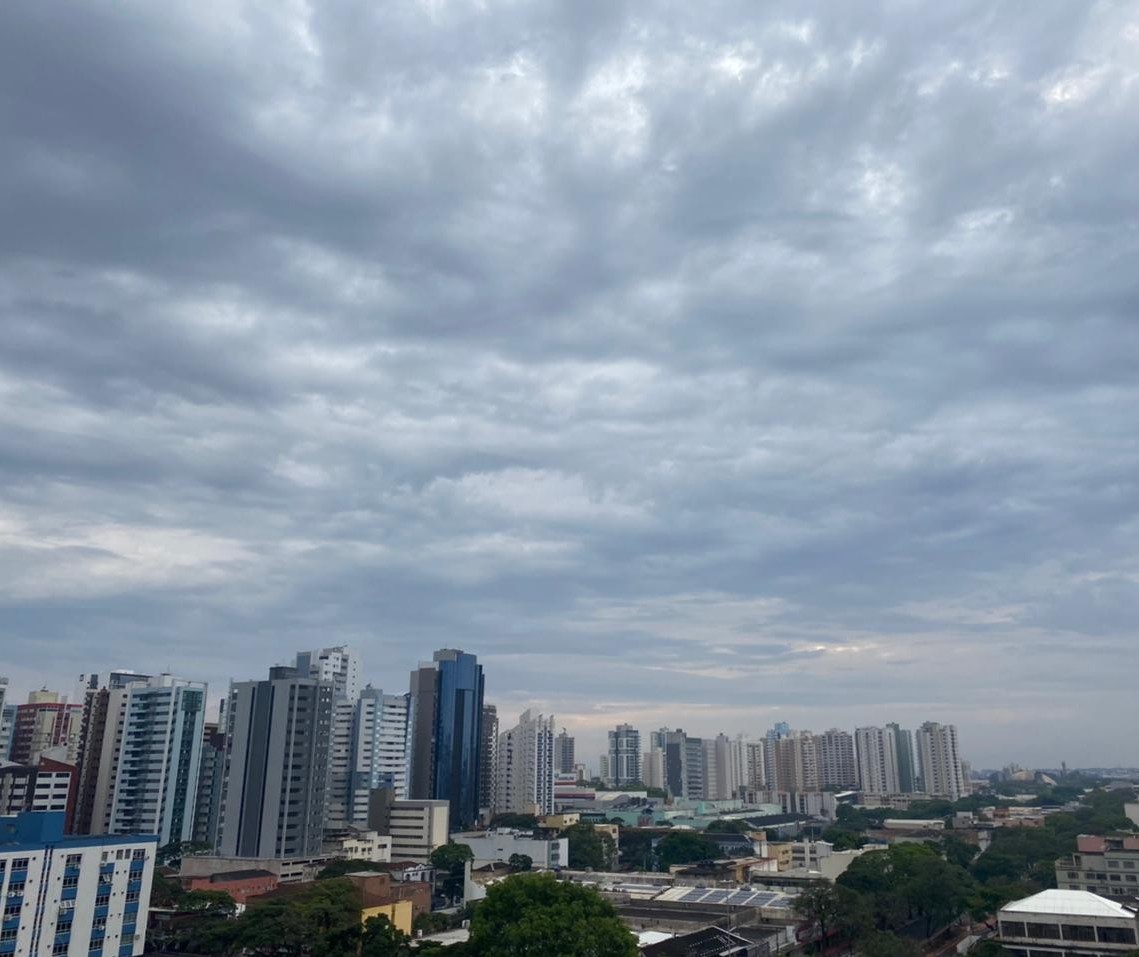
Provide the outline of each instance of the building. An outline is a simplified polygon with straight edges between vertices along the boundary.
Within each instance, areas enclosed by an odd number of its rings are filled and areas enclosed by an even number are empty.
[[[496,706],[489,704],[483,706],[480,734],[480,773],[479,796],[480,813],[489,818],[497,813],[498,805],[497,793],[499,724]]]
[[[391,836],[391,860],[396,861],[410,861],[421,864],[428,863],[432,851],[448,842],[450,801],[440,800],[395,799],[391,790],[379,789],[372,793],[369,811],[368,827],[379,834]]]
[[[498,779],[496,797],[496,808],[498,812],[540,815],[552,814],[554,810],[555,751],[554,740],[554,716],[547,717],[528,710],[520,716],[518,724],[500,735],[497,750]]]
[[[24,812],[63,812],[65,833],[72,833],[78,778],[76,766],[41,757],[39,764],[26,766],[8,762],[0,762],[0,817],[12,816]]]
[[[819,771],[819,782],[822,789],[834,788],[839,789],[858,787],[858,775],[854,739],[849,732],[833,728],[816,737]]]
[[[557,773],[564,774],[574,773],[575,767],[575,739],[563,728],[556,738],[555,745],[555,769]]]
[[[1081,890],[1050,889],[1006,905],[999,910],[999,938],[1002,946],[1014,957],[1106,957],[1134,952],[1139,938],[1139,919],[1134,904],[1128,905]]]
[[[819,757],[816,736],[809,731],[797,731],[776,738],[767,750],[774,758],[774,767],[768,766],[769,778],[773,770],[778,791],[820,791],[820,780]]]
[[[912,731],[902,728],[896,723],[887,723],[886,728],[893,732],[896,749],[896,763],[899,789],[899,793],[915,793],[921,790],[921,779],[920,766],[914,744],[914,739]]]
[[[297,652],[294,665],[299,676],[312,678],[329,683],[333,686],[334,698],[355,701],[361,694],[361,660],[358,652],[345,645],[311,651]]]
[[[30,693],[27,703],[16,706],[8,758],[17,763],[26,765],[35,764],[49,751],[54,752],[48,756],[74,765],[77,761],[83,710],[81,705],[68,704],[58,693],[44,690]]]
[[[619,724],[615,730],[608,732],[608,749],[607,754],[608,782],[618,787],[642,781],[640,733],[629,724]]]
[[[1077,850],[1073,855],[1058,860],[1055,865],[1058,888],[1062,890],[1082,890],[1118,900],[1132,901],[1139,897],[1139,835],[1120,835],[1108,836],[1078,835]]]
[[[478,867],[493,862],[508,863],[513,855],[529,856],[535,869],[546,870],[569,866],[568,839],[563,837],[540,837],[530,831],[513,829],[494,829],[483,832],[456,833],[452,837],[455,843],[469,845],[474,855],[473,866]]]
[[[100,774],[108,774],[107,800],[103,809],[97,808],[91,832],[122,834],[134,833],[157,834],[160,844],[192,840],[204,725],[206,684],[162,675],[110,692],[112,701],[120,696],[123,708],[110,707],[119,721],[112,744],[116,753],[112,762],[101,765]]]
[[[334,690],[332,683],[298,674],[295,668],[272,667],[268,680],[233,683],[227,708],[227,753],[224,791],[220,811],[218,847],[220,855],[247,858],[304,858],[320,854],[326,801],[328,757]]]
[[[219,724],[210,722],[203,725],[203,737],[198,777],[192,841],[208,845],[212,848],[216,847],[225,770],[226,736]]]
[[[934,797],[955,801],[971,793],[966,781],[958,749],[957,728],[953,725],[943,725],[936,722],[926,722],[915,733],[915,743],[922,774],[923,790]]]
[[[855,741],[857,761],[858,786],[862,792],[872,794],[899,794],[899,779],[897,763],[897,744],[892,728],[862,727],[855,730]]]
[[[273,892],[279,887],[279,877],[271,871],[258,868],[251,868],[238,870],[224,871],[212,874],[187,878],[182,882],[184,891],[219,891],[227,894],[238,904],[246,904],[249,898]]]
[[[447,800],[450,804],[450,816],[453,827],[473,827],[479,819],[484,682],[483,671],[475,656],[456,649],[443,649],[435,652],[432,663],[422,664],[411,676],[409,710],[409,760],[408,783],[409,797],[418,800]]]
[[[368,684],[355,700],[341,699],[335,701],[329,763],[329,793],[325,827],[333,830],[366,825],[370,792],[377,788],[391,788],[399,799],[406,796],[407,716],[407,695],[390,695]]]
[[[8,760],[10,756],[12,738],[14,733],[16,710],[16,705],[4,704],[0,708],[0,760]]]
[[[65,837],[63,812],[25,813],[0,818],[0,898],[4,903],[0,952],[29,957],[87,957],[88,953],[132,957],[143,954],[157,843],[156,836],[103,836]]]
[[[657,747],[645,752],[642,758],[642,765],[643,783],[649,788],[664,789],[666,785],[665,776],[665,754],[662,748]]]

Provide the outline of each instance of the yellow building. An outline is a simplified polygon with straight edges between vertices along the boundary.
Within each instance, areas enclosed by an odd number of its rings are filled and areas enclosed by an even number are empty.
[[[413,915],[413,905],[411,900],[402,900],[383,905],[365,908],[361,912],[361,924],[365,923],[370,917],[385,916],[393,926],[408,936],[412,935]]]

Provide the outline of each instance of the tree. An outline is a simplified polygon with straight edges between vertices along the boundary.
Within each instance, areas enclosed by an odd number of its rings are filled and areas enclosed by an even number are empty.
[[[464,844],[448,843],[437,848],[430,854],[430,862],[438,871],[442,871],[454,876],[463,874],[465,862],[474,860],[473,852],[469,846]]]
[[[708,833],[726,833],[745,834],[755,829],[745,821],[739,820],[728,820],[718,819],[709,823],[704,829]]]
[[[795,913],[811,924],[813,929],[817,927],[817,947],[820,951],[825,948],[828,928],[832,928],[837,918],[839,908],[837,890],[834,884],[824,880],[813,880],[806,884],[795,899],[793,906]]]
[[[359,940],[361,902],[358,890],[349,880],[333,879],[306,885],[302,891],[274,896],[252,903],[238,921],[235,943],[250,952],[267,957],[353,957]]]
[[[920,957],[922,951],[915,942],[888,932],[875,932],[860,941],[855,951],[861,957]]]
[[[508,865],[512,871],[518,872],[531,870],[533,865],[533,859],[528,855],[515,853],[510,855],[508,861]]]
[[[213,916],[229,918],[235,916],[237,908],[236,903],[232,897],[224,891],[196,890],[185,893],[180,905],[183,910],[207,913]]]
[[[661,840],[657,848],[661,870],[667,870],[672,865],[690,863],[714,859],[719,856],[719,847],[694,831],[677,830],[669,833]]]
[[[516,813],[502,813],[496,815],[491,819],[490,826],[493,827],[524,829],[533,829],[540,826],[536,815]]]
[[[569,853],[569,866],[574,869],[606,870],[614,865],[614,844],[609,835],[598,831],[589,823],[579,823],[566,829],[561,833],[568,839]]]
[[[474,914],[468,950],[472,957],[613,957],[637,957],[636,938],[622,925],[613,907],[591,888],[557,880],[551,875],[520,874],[493,886]]]
[[[838,826],[830,826],[822,834],[823,840],[833,845],[836,851],[840,851],[860,848],[866,844],[866,838],[859,832]]]
[[[978,853],[978,848],[951,834],[946,834],[942,841],[942,850],[947,861],[962,868],[968,868]]]
[[[322,880],[342,877],[346,874],[361,871],[385,871],[385,863],[359,859],[338,858],[329,862],[316,876],[316,880]]]
[[[410,953],[409,938],[399,930],[384,916],[373,916],[365,922],[362,930],[359,957],[404,957]]]

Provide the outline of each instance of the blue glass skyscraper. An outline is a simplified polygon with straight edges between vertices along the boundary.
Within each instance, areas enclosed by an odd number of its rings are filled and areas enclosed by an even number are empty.
[[[483,671],[475,656],[453,649],[442,649],[434,654],[432,663],[423,665],[411,675],[409,711],[409,797],[449,801],[450,806],[450,828],[457,831],[477,824],[479,813],[480,747],[484,686]]]

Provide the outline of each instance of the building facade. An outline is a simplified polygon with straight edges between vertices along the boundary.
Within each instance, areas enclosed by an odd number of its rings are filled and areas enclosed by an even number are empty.
[[[32,957],[134,957],[143,953],[157,842],[154,836],[65,837],[63,813],[26,813],[0,818],[0,900],[4,901],[3,921],[0,925],[0,953]]]
[[[923,790],[933,797],[956,801],[970,793],[965,777],[958,747],[958,733],[955,725],[945,725],[935,722],[926,722],[915,732],[915,744],[921,769]]]
[[[411,675],[409,708],[409,796],[415,799],[446,800],[450,803],[452,824],[458,828],[472,827],[478,822],[480,802],[482,723],[484,700],[484,676],[475,656],[456,649],[443,649],[436,652],[431,663],[422,665]]]
[[[541,715],[529,710],[521,715],[517,725],[500,735],[497,748],[498,781],[495,806],[499,812],[541,815],[552,814],[554,810],[555,752],[554,717]]]
[[[620,787],[642,781],[641,756],[641,745],[640,732],[628,724],[619,724],[616,729],[608,732],[608,781],[615,786]]]
[[[858,770],[858,787],[862,792],[872,794],[899,794],[899,778],[897,764],[897,747],[893,730],[889,728],[873,727],[862,727],[855,730],[855,741]]]
[[[295,665],[298,675],[330,683],[334,692],[334,698],[354,701],[359,697],[361,690],[361,659],[358,652],[347,646],[335,646],[335,647],[299,652],[295,656]]]
[[[1057,861],[1055,867],[1058,888],[1065,890],[1081,890],[1122,901],[1133,901],[1139,897],[1139,835],[1122,834],[1110,836],[1078,835],[1076,852]]]
[[[1051,889],[1008,904],[999,910],[999,937],[1001,945],[1012,957],[1107,957],[1134,952],[1139,941],[1139,918],[1134,902],[1130,906],[1084,891]]]
[[[480,812],[487,817],[493,816],[498,810],[497,790],[498,786],[498,750],[499,724],[496,705],[485,704],[482,711],[482,723],[480,731],[480,771],[479,798]]]
[[[575,752],[575,739],[563,728],[557,737],[555,744],[555,768],[558,773],[565,774],[574,773],[576,763]]]
[[[448,842],[450,801],[441,800],[396,800],[390,790],[378,789],[371,794],[368,828],[391,838],[391,860],[395,862],[410,861],[421,864],[428,863],[432,851]]]
[[[227,708],[227,748],[225,782],[220,814],[218,849],[223,856],[250,858],[302,858],[320,854],[325,810],[334,688],[330,682],[299,675],[295,668],[278,667],[271,669],[268,680],[233,683]]]
[[[16,706],[9,750],[9,760],[25,765],[36,764],[43,755],[72,765],[77,762],[82,719],[83,706],[69,703],[57,693],[45,690],[30,693],[27,703]]]

